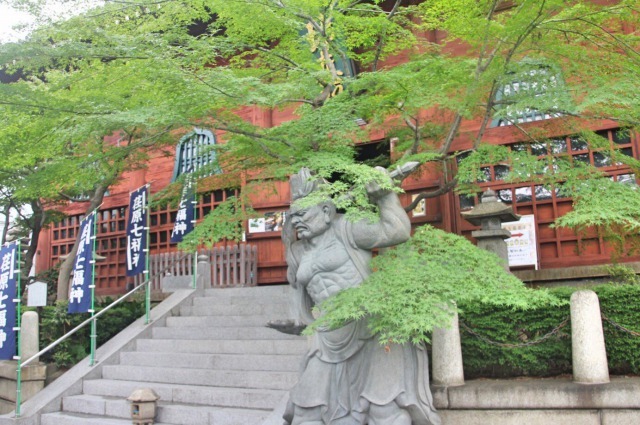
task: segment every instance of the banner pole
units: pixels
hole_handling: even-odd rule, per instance
[[[145,325],[150,323],[151,290],[151,285],[149,281],[150,249],[150,204],[151,186],[149,182],[146,186],[147,186],[146,212],[146,248],[145,264],[144,277],[144,281],[146,281],[145,302]]]
[[[90,310],[92,319],[91,323],[90,340],[90,357],[89,366],[93,366],[95,363],[95,359],[97,336],[97,320],[95,317],[95,280],[96,258],[97,232],[97,215],[95,210],[93,213],[93,236],[92,257],[91,264],[92,264],[90,289],[91,291],[91,308]]]
[[[16,377],[16,407],[15,414],[16,418],[20,417],[21,411],[22,376],[21,371],[22,366],[21,357],[22,353],[21,346],[21,244],[19,240],[16,244],[16,256],[17,260],[16,264],[17,268],[16,273],[17,273],[16,286],[16,298],[13,300],[16,301],[16,321],[17,337],[16,358],[17,362]]]
[[[197,185],[197,181],[194,177],[193,182],[193,193],[194,191],[193,200],[194,207],[193,214],[193,221],[194,229],[196,222],[197,218],[198,204]],[[192,284],[192,288],[195,289],[197,288],[197,278],[198,250],[197,245],[194,251],[193,262]]]

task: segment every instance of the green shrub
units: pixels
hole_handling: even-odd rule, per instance
[[[67,314],[68,302],[61,302],[51,306],[43,307],[40,311],[40,347],[44,348],[74,328],[90,316],[87,314]],[[59,367],[65,368],[72,366],[88,354],[89,327],[85,327],[61,343],[53,349],[41,356],[41,361],[50,363],[54,363]]]
[[[629,330],[639,333],[640,329],[640,285],[604,285],[595,288],[600,300],[602,314],[607,318]],[[603,323],[608,361],[611,373],[615,374],[640,373],[640,336],[634,336],[626,332],[619,330],[605,319]]]
[[[633,268],[622,264],[611,264],[603,267],[603,270],[609,274],[616,282],[626,284],[640,284],[640,276],[638,276]]]
[[[60,302],[53,306],[43,307],[40,312],[40,347],[44,348],[90,317],[90,313],[67,314],[68,302]],[[133,300],[127,302],[123,302],[106,313],[97,320],[97,345],[100,346],[144,314],[144,302],[140,300]],[[42,356],[41,361],[54,363],[59,367],[67,368],[74,365],[90,353],[90,324],[86,326]],[[114,301],[108,298],[103,301],[97,303],[96,311],[99,311]]]
[[[549,376],[567,373],[571,373],[571,329],[569,322],[550,338],[539,344],[516,348],[507,348],[489,344],[461,328],[461,338],[465,376],[469,378],[484,377]],[[514,309],[474,303],[460,306],[462,311],[459,319],[478,334],[492,341],[513,344],[520,344],[537,340],[551,331],[571,314],[569,305],[550,307],[540,307],[527,310]],[[637,301],[640,295],[640,286],[608,284],[593,288],[599,297],[602,313],[612,320],[635,332],[639,332],[640,314],[640,305]],[[640,374],[640,338],[619,330],[604,320],[605,341],[611,374]],[[559,298],[568,300],[573,292],[579,289],[574,287],[553,288],[551,292]]]

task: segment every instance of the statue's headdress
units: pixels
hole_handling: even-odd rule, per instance
[[[296,174],[290,176],[290,182],[291,200],[292,202],[305,197],[314,191],[317,190],[324,180],[313,175],[308,168],[304,167]]]

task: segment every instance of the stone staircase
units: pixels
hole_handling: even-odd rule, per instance
[[[122,425],[131,423],[130,407],[126,399],[136,388],[152,388],[160,397],[156,423],[180,425],[260,425],[281,402],[296,381],[301,357],[307,346],[306,338],[286,335],[265,327],[268,320],[288,318],[288,286],[244,288],[208,289],[187,304],[179,306],[179,314],[167,318],[163,326],[153,326],[150,338],[140,338],[136,340],[132,350],[119,352],[119,364],[104,364],[100,379],[85,379],[82,383],[82,394],[63,397],[61,411],[41,415],[41,425]]]

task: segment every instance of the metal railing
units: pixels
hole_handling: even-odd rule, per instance
[[[19,364],[17,378],[17,391],[15,414],[16,419],[21,416],[21,385],[20,372],[22,368],[34,361],[66,340],[85,326],[91,323],[91,352],[89,365],[93,367],[95,360],[95,356],[97,331],[97,319],[141,289],[146,289],[145,316],[145,324],[150,323],[150,288],[150,284],[158,275],[162,274],[174,265],[172,264],[167,266],[165,270],[159,270],[156,275],[150,277],[110,304],[84,321],[49,345],[23,362]],[[174,261],[181,261],[186,257],[193,254],[185,254]]]
[[[191,271],[192,281],[192,288],[196,288],[196,277],[198,269],[197,262],[198,253],[188,253],[179,255],[175,254],[158,254],[154,256],[147,256],[152,260],[150,269],[145,280],[113,302],[81,323],[47,346],[18,365],[17,372],[17,390],[15,417],[20,417],[21,411],[21,369],[31,363],[63,342],[89,324],[91,324],[90,340],[90,355],[89,366],[93,366],[95,362],[95,357],[97,333],[97,319],[141,289],[145,289],[145,324],[150,323],[150,299],[151,289],[160,289],[160,282],[167,272],[173,275],[185,276]],[[241,246],[216,248],[199,252],[208,258],[209,269],[206,273],[211,279],[211,283],[213,287],[236,286],[255,286],[257,282],[257,248],[243,243]],[[194,261],[183,261],[192,255]]]

